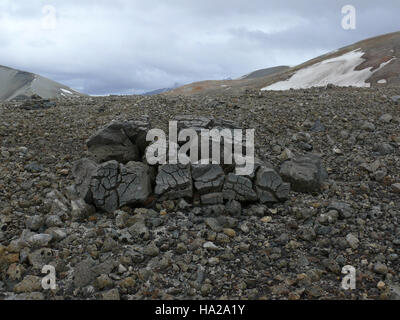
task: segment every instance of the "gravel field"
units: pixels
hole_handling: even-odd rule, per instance
[[[0,103],[0,299],[294,299],[400,299],[400,101],[398,88],[382,88],[366,89],[333,87],[277,92],[262,92],[249,90],[237,94],[189,97],[160,95],[148,97],[140,96],[85,97],[55,100],[48,108],[21,108],[25,102]],[[277,173],[285,161],[309,153],[318,155],[328,175],[318,191],[297,192],[292,189],[287,200],[271,204],[251,203],[236,204],[236,215],[228,202],[211,210],[201,205],[198,199],[182,199],[159,201],[141,207],[126,206],[108,213],[88,208],[84,219],[73,219],[77,209],[72,206],[73,162],[88,156],[86,140],[112,120],[136,120],[147,116],[152,127],[167,130],[168,121],[182,115],[202,116],[233,121],[245,129],[255,129],[257,157],[275,166]],[[57,283],[56,290],[44,290],[41,285],[43,264],[55,266]],[[356,290],[341,289],[342,269],[346,264],[356,267]]]

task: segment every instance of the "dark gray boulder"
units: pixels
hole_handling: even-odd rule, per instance
[[[277,172],[274,169],[265,167],[260,167],[257,172],[255,180],[255,185],[258,196],[261,203],[276,202],[279,200],[286,200],[289,196],[290,188],[290,184],[284,182]]]
[[[150,123],[143,121],[113,121],[105,127],[101,129],[88,139],[86,143],[88,148],[89,154],[99,163],[115,160],[122,163],[126,163],[130,161],[139,161],[141,158],[147,145],[146,138],[147,133],[150,127]]]
[[[280,169],[280,174],[284,181],[289,182],[293,190],[299,192],[306,192],[304,193],[320,191],[323,182],[328,179],[328,175],[323,165],[320,157],[314,154],[310,154],[304,156],[298,157],[283,163]]]
[[[139,162],[130,162],[126,165],[120,164],[114,160],[100,165],[94,174],[91,179],[90,188],[93,204],[100,209],[108,212],[112,212],[126,205],[135,205],[145,202],[152,193],[151,168],[146,164]]]

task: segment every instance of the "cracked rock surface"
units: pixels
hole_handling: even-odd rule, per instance
[[[150,168],[146,164],[139,162],[130,162],[125,165],[120,164],[114,160],[100,165],[92,177],[90,185],[90,191],[92,195],[93,203],[97,208],[108,212],[112,212],[126,205],[132,205],[144,202],[151,194]]]
[[[193,164],[192,167],[192,175],[194,183],[195,189],[201,194],[211,193],[216,192],[221,192],[222,188],[224,182],[225,176],[224,172],[221,166],[217,164],[210,164],[206,165],[200,164]]]
[[[224,199],[229,200],[234,200],[246,202],[253,201],[257,201],[257,195],[253,188],[252,180],[243,176],[232,174],[234,173],[229,173],[226,177],[225,182],[223,188],[223,195]]]
[[[185,165],[177,164],[175,165],[169,164],[159,166],[158,173],[156,179],[155,194],[163,198],[172,200],[180,198],[192,197],[193,193],[193,185],[192,180],[191,169],[190,165]]]

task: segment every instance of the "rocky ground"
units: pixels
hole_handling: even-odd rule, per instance
[[[161,96],[89,97],[56,100],[56,105],[29,108],[26,102],[9,102],[0,104],[0,299],[331,299],[400,299],[400,109],[399,88],[358,89],[352,88],[322,88],[281,92],[248,91],[235,95],[184,97]],[[235,215],[228,215],[232,208],[215,212],[203,208],[198,201],[165,201],[139,208],[124,207],[111,213],[88,211],[84,219],[75,219],[70,186],[74,183],[72,172],[73,163],[87,155],[86,139],[112,120],[135,120],[147,115],[153,127],[167,130],[168,121],[179,115],[211,116],[235,121],[243,128],[254,128],[256,132],[256,149],[259,157],[279,168],[285,160],[310,152],[319,154],[329,177],[321,191],[307,193],[291,191],[288,200],[271,205],[255,204],[243,205]],[[43,290],[41,267],[45,264],[56,266],[57,290]],[[356,289],[347,291],[341,289],[342,269],[346,265],[355,266],[357,273]]]

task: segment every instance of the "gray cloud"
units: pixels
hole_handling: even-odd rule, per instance
[[[255,0],[207,0],[199,1],[177,0],[166,1],[96,0],[42,0],[38,1],[18,0],[0,0],[0,64],[38,73],[90,94],[126,93],[138,93],[148,90],[207,79],[217,79],[240,76],[253,70],[283,64],[294,65],[319,55],[365,38],[400,30],[398,15],[400,4],[399,0],[344,0],[289,0],[285,1]],[[353,4],[357,10],[357,29],[352,31],[341,29],[341,7],[347,4]],[[47,14],[42,11],[45,5],[53,5],[56,10],[56,25],[54,30],[43,29],[42,23]]]

